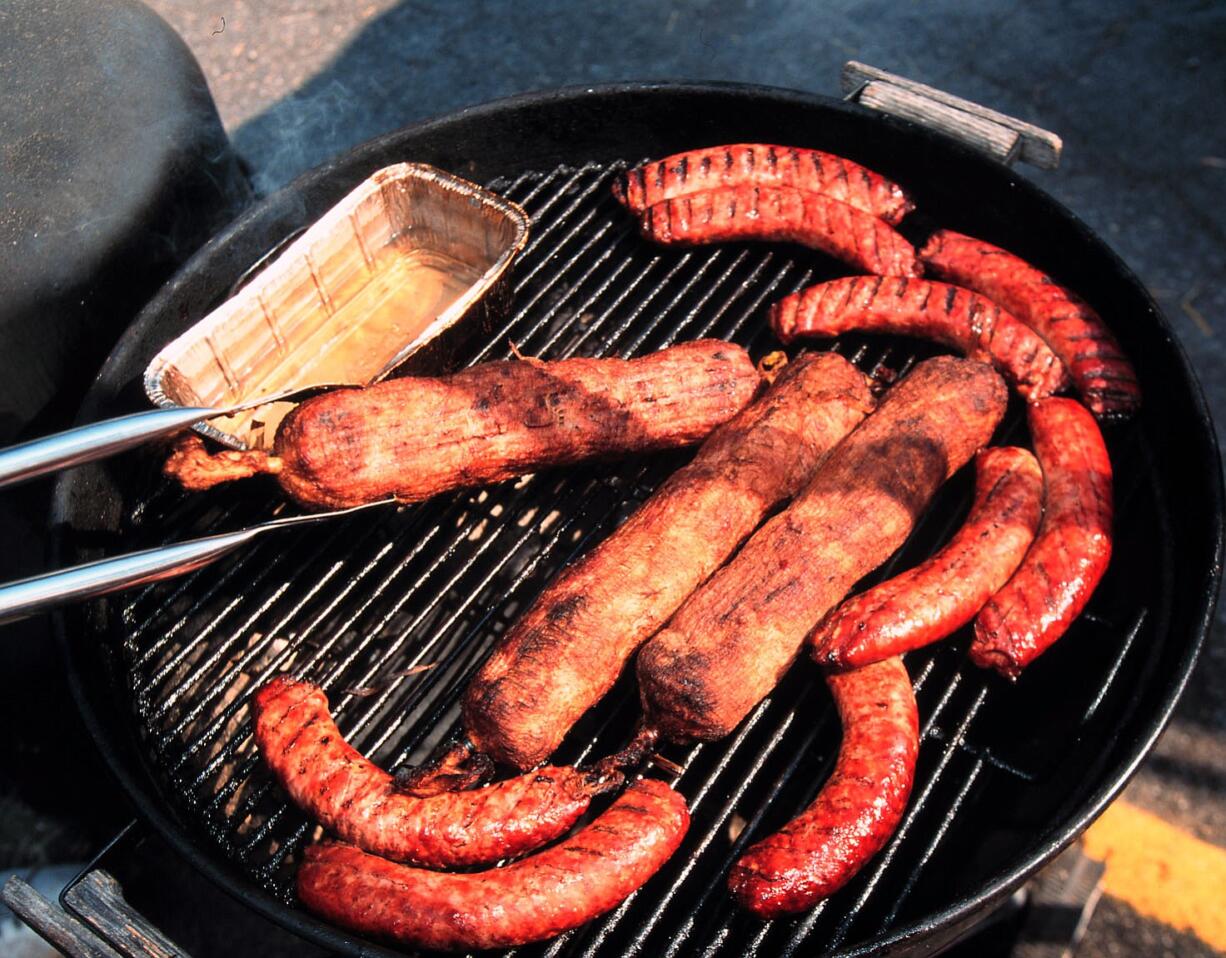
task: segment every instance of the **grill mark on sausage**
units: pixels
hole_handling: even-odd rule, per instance
[[[836,175],[838,179],[843,186],[845,191],[847,189],[848,179],[847,163],[841,158],[836,158],[835,166],[837,171]]]

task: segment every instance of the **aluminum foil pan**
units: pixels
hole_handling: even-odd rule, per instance
[[[441,372],[440,344],[457,342],[460,335],[477,325],[509,264],[527,243],[529,217],[519,206],[474,184],[429,166],[405,163],[383,168],[361,183],[238,292],[164,348],[148,365],[143,379],[147,395],[157,406],[230,406],[268,395],[325,384],[365,385],[380,380],[401,366],[423,372]],[[277,425],[293,404],[280,401],[195,427],[202,433],[238,449],[271,447]]]

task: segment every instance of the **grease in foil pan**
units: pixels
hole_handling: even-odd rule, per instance
[[[383,168],[362,182],[239,291],[159,352],[144,372],[145,393],[157,406],[229,406],[260,397],[323,384],[369,385],[405,364],[419,372],[437,372],[439,350],[425,348],[457,340],[465,327],[475,323],[513,258],[526,245],[529,219],[519,206],[474,184],[427,165],[403,163]],[[197,426],[197,430],[234,448],[269,448],[290,403],[280,401]]]

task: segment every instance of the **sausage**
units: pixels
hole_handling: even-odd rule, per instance
[[[729,733],[774,685],[799,652],[808,633],[857,580],[882,563],[904,541],[939,486],[987,442],[1006,408],[1007,387],[989,365],[953,357],[939,357],[923,362],[889,391],[879,407],[833,451],[791,506],[767,522],[722,569],[688,599],[666,627],[643,646],[636,661],[640,691],[648,722],[673,740],[715,740]]]
[[[640,216],[641,235],[662,245],[693,245],[731,241],[760,240],[798,243],[825,253],[871,274],[919,276],[920,269],[913,246],[890,226],[875,217],[826,196],[785,187],[738,186],[722,188],[666,200],[648,207]]]
[[[1086,405],[1101,419],[1125,418],[1136,412],[1141,402],[1141,392],[1134,369],[1098,314],[1078,296],[1017,256],[981,240],[944,229],[934,234],[919,254],[930,273],[976,291],[994,301],[1041,335],[1063,362]]]
[[[970,657],[975,663],[1013,679],[1065,632],[1083,609],[1109,565],[1112,548],[1112,469],[1105,444],[1094,418],[1075,400],[1052,398],[1029,407],[1029,422],[1033,445],[1044,475],[1044,515],[1035,540],[1015,574],[989,601],[976,619]]]
[[[450,489],[490,484],[545,467],[695,443],[747,405],[761,384],[759,375],[742,347],[714,339],[678,345],[638,359],[513,360],[484,363],[443,378],[400,378],[362,389],[339,389],[299,404],[278,427],[273,454],[222,453],[218,458],[247,474],[253,469],[275,474],[285,492],[304,506],[336,509],[392,497],[407,502],[423,500]],[[169,461],[166,470],[188,488],[201,489],[225,480],[227,471],[212,460],[201,461],[201,450]]]
[[[828,668],[856,668],[938,641],[970,622],[991,597],[1013,575],[1034,538],[1042,513],[1043,479],[1038,463],[1029,451],[1014,447],[995,447],[981,451],[976,458],[976,482],[974,502],[966,522],[945,547],[923,563],[842,603],[824,620],[811,637],[813,659]]]
[[[466,874],[439,873],[392,863],[346,845],[327,843],[308,846],[297,875],[297,895],[305,906],[329,920],[360,932],[430,950],[475,950],[506,947],[547,939],[584,923],[613,908],[657,872],[679,846],[690,822],[684,799],[662,781],[642,780],[629,787],[604,814],[562,844],[501,868]]]
[[[899,185],[846,158],[818,150],[763,144],[734,144],[679,153],[626,171],[617,177],[612,186],[616,199],[636,214],[650,206],[680,196],[717,188],[750,185],[765,187],[786,187],[823,194],[895,226],[915,205]]]
[[[784,344],[803,336],[833,337],[857,329],[925,338],[953,347],[971,358],[992,363],[1028,399],[1042,399],[1066,387],[1069,379],[1062,363],[1039,335],[995,304],[970,291],[952,285],[902,277],[846,277],[811,286],[776,303],[769,312],[771,325]]]
[[[898,656],[843,673],[826,676],[842,723],[843,738],[833,773],[812,804],[780,831],[753,845],[731,869],[727,883],[738,905],[765,920],[808,909],[845,885],[886,843],[903,817],[912,787],[919,744],[917,707],[907,670]]]
[[[865,377],[847,361],[832,353],[803,354],[785,367],[771,389],[708,437],[691,463],[677,472],[605,541],[563,572],[509,631],[468,687],[463,713],[471,744],[496,760],[527,769],[547,759],[573,724],[611,688],[629,657],[736,548],[776,504],[792,495],[809,479],[821,458],[872,409],[874,402]]]
[[[616,775],[599,782],[572,768],[542,768],[537,772],[475,790],[420,799],[397,793],[391,776],[367,760],[344,740],[331,717],[324,692],[312,684],[280,676],[263,686],[254,696],[255,739],[264,761],[293,802],[333,833],[377,855],[432,867],[445,867],[487,864],[537,848],[567,831],[586,810],[592,797],[619,784]]]

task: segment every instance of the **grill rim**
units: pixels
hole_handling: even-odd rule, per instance
[[[350,188],[402,142],[440,137],[444,154],[448,135],[458,127],[491,118],[515,117],[542,108],[581,110],[654,95],[750,98],[758,106],[788,105],[842,114],[845,121],[890,129],[889,136],[988,166],[1011,178],[1022,202],[1047,209],[1111,262],[1114,285],[1126,284],[1149,311],[1182,377],[1195,418],[1194,435],[1204,445],[1193,453],[1194,464],[1210,469],[1204,484],[1209,561],[1201,568],[1187,565],[1197,576],[1198,613],[1189,617],[1190,634],[1178,662],[1149,691],[1158,697],[1157,707],[1142,721],[1122,760],[1112,765],[1100,785],[1061,826],[1048,827],[1033,847],[1035,851],[996,876],[975,893],[922,920],[889,931],[856,948],[838,951],[841,956],[889,955],[920,943],[949,945],[982,914],[1073,841],[1125,786],[1169,721],[1211,627],[1223,567],[1223,473],[1216,435],[1203,391],[1170,324],[1131,270],[1083,221],[1034,184],[959,143],[908,122],[816,94],[773,87],[740,84],[654,81],[556,89],[514,96],[432,118],[374,139],[303,175],[248,210],[198,252],[139,314],[111,353],[88,392],[77,421],[88,421],[134,403],[134,393],[116,386],[114,371],[145,351],[152,355],[148,339],[167,323],[168,304],[205,268],[240,273],[248,264],[245,250],[268,248],[278,240],[286,223],[302,221],[309,204]],[[346,932],[287,905],[252,884],[242,872],[198,843],[192,830],[161,796],[157,776],[133,735],[117,690],[124,674],[89,675],[71,638],[101,621],[101,605],[53,614],[52,628],[83,723],[139,813],[186,861],[231,895],[278,925],[329,948],[364,954],[403,955]],[[71,537],[83,503],[93,502],[98,527],[106,528],[108,517],[97,509],[97,500],[115,489],[116,478],[105,466],[58,479],[52,501],[50,555],[55,566],[85,557]],[[633,149],[623,121],[613,136],[622,155]],[[465,175],[461,156],[433,161]],[[568,162],[545,154],[540,163]],[[591,143],[589,153],[600,154],[601,145]]]

